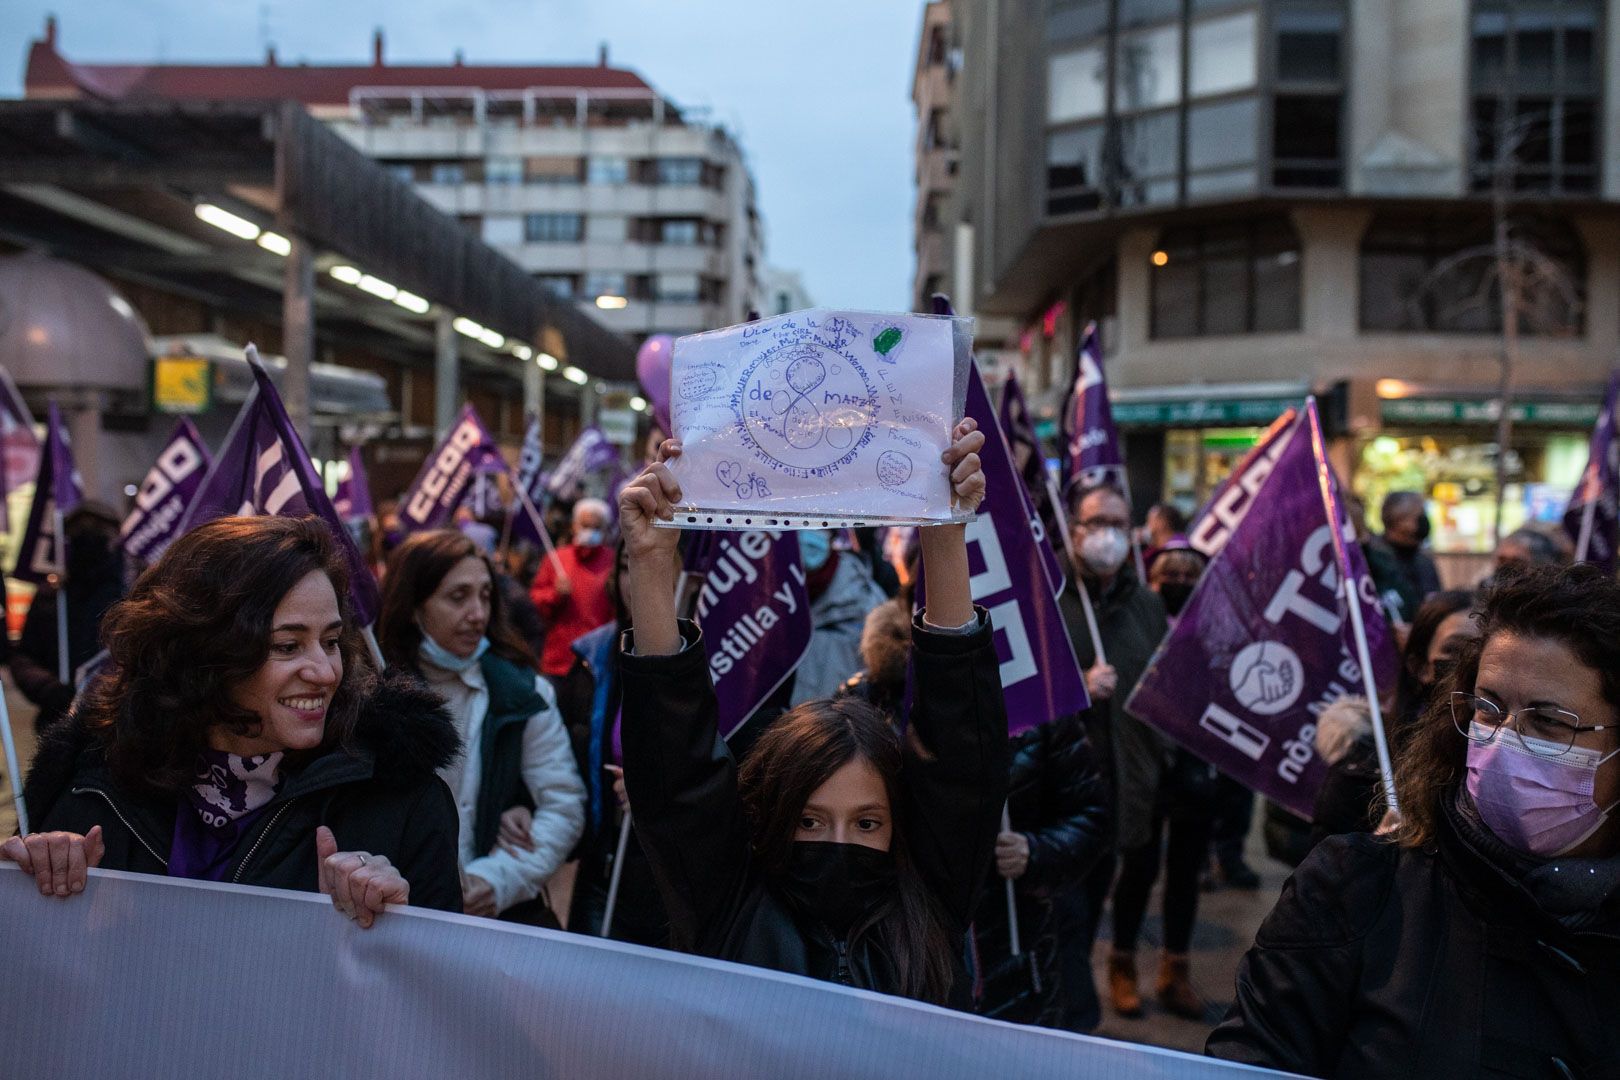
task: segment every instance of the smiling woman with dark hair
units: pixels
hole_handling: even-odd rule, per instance
[[[415,680],[401,674],[378,680],[367,661],[348,605],[347,570],[326,525],[317,519],[263,518],[217,519],[180,538],[107,615],[103,631],[110,655],[109,671],[91,683],[78,710],[46,734],[24,791],[39,832],[5,841],[0,853],[34,874],[43,893],[65,896],[82,891],[88,866],[328,893],[338,908],[368,927],[387,902],[460,910],[455,806],[435,770],[457,754],[457,737],[439,703]]]

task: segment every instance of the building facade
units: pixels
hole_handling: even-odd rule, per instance
[[[1502,527],[1555,518],[1579,471],[1605,377],[1620,352],[1620,28],[1613,0],[951,0],[950,41],[962,49],[952,108],[961,153],[953,190],[936,211],[955,264],[965,264],[978,311],[1017,320],[1023,377],[1049,424],[1074,373],[1074,343],[1086,322],[1098,322],[1140,506],[1160,497],[1196,507],[1272,418],[1308,392],[1318,394],[1331,426],[1336,467],[1371,505],[1393,488],[1418,488],[1429,498],[1437,550],[1465,558],[1489,550],[1495,517],[1496,421],[1504,355],[1511,355],[1514,429],[1506,451]]]

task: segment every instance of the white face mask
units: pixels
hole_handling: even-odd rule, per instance
[[[1094,573],[1103,576],[1112,575],[1121,568],[1129,552],[1130,542],[1125,530],[1113,527],[1088,531],[1081,542],[1080,556],[1086,567]]]

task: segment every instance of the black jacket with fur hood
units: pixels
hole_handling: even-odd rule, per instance
[[[418,680],[401,672],[383,676],[362,706],[350,749],[329,751],[290,775],[262,818],[243,838],[223,879],[228,882],[314,892],[318,885],[315,829],[322,824],[331,828],[341,850],[385,855],[409,882],[411,905],[457,912],[462,910],[458,857],[459,820],[453,798],[437,772],[460,752],[459,739],[440,699]],[[100,824],[106,847],[101,868],[165,875],[181,800],[155,791],[131,791],[116,782],[106,766],[100,741],[75,714],[53,725],[43,737],[24,790],[34,830],[85,833]]]

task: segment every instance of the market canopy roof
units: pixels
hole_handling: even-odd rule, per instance
[[[265,291],[281,294],[281,256],[197,221],[195,204],[213,201],[275,233],[302,235],[322,254],[316,267],[341,261],[535,350],[548,352],[600,379],[634,380],[634,349],[628,340],[600,325],[569,302],[552,297],[527,273],[291,101],[103,103],[102,101],[0,101],[0,238],[146,279],[155,285],[252,309],[268,305]],[[412,313],[353,288],[336,290],[322,275],[318,319],[350,317],[372,325],[410,323]],[[417,325],[408,337],[431,349],[432,328]]]

